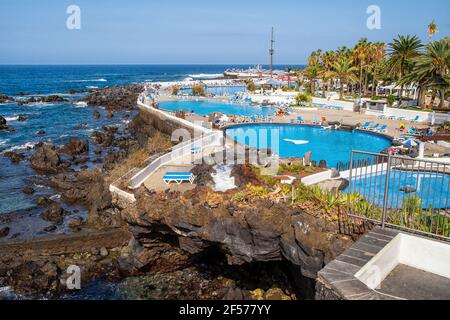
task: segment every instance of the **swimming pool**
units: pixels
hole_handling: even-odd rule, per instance
[[[389,183],[387,204],[388,208],[402,208],[405,200],[412,197],[416,197],[421,199],[421,204],[423,209],[427,209],[431,207],[435,209],[447,208],[450,204],[450,195],[449,191],[450,185],[450,175],[441,173],[421,172],[411,172],[393,169],[390,175]],[[356,192],[364,196],[366,200],[382,208],[384,199],[384,190],[386,183],[386,172],[380,172],[366,173],[363,177],[354,177],[350,186],[344,191],[352,193]]]
[[[303,157],[306,152],[312,151],[312,159],[316,161],[326,160],[328,168],[335,168],[340,161],[345,163],[350,161],[350,154],[352,150],[358,150],[370,152],[380,152],[392,145],[391,140],[378,135],[362,132],[351,132],[326,130],[316,126],[295,125],[287,124],[252,124],[248,125],[236,126],[226,130],[226,134],[237,142],[261,149],[262,148],[271,148],[273,152],[279,154],[282,158]]]
[[[265,107],[232,103],[211,101],[207,100],[207,101],[202,100],[200,101],[182,100],[180,101],[168,101],[159,103],[160,109],[175,112],[181,110],[188,112],[192,111],[196,114],[201,115],[208,115],[214,112],[220,112],[228,115],[247,116],[273,116],[277,110],[272,107]]]

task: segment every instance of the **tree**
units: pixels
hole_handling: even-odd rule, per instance
[[[430,43],[434,35],[435,34],[439,32],[439,30],[434,20],[428,25],[428,31]]]
[[[295,97],[297,98],[295,98],[298,105],[303,105],[305,103],[311,103],[312,101],[312,97],[310,95],[302,93],[299,94]]]
[[[252,92],[256,91],[256,86],[254,82],[252,81],[254,80],[249,79],[251,80],[249,80],[246,82],[247,86],[247,90],[250,92]]]
[[[446,39],[441,39],[443,40],[431,42],[425,46],[425,51],[412,60],[413,67],[411,73],[403,79],[402,84],[417,82],[420,84],[421,96],[420,94],[419,104],[424,105],[425,95],[426,91],[431,90],[433,91],[432,99],[429,106],[432,107],[437,93],[438,93],[441,101],[440,107],[442,108],[444,105],[446,93],[450,88],[450,80],[449,76],[450,64],[450,42]]]
[[[178,85],[177,87],[176,85],[172,87],[171,90],[172,95],[178,95],[179,91]]]
[[[418,56],[420,54],[420,50],[423,46],[420,40],[417,36],[405,36],[399,35],[397,39],[394,39],[392,43],[389,43],[388,47],[389,55],[389,59],[387,65],[387,69],[388,73],[392,75],[401,85],[399,96],[400,102],[401,104],[404,85],[403,79],[411,70],[412,65],[411,60]]]
[[[342,57],[333,63],[332,67],[329,73],[330,77],[338,79],[340,83],[340,98],[342,101],[344,90],[344,85],[351,81],[357,81],[356,73],[359,69],[352,64],[352,60],[346,57]]]
[[[359,92],[361,96],[363,93],[363,76],[364,68],[366,65],[369,53],[369,48],[370,44],[368,43],[367,38],[362,38],[353,49],[352,52],[352,56],[353,54],[354,61],[358,62],[359,66]]]
[[[205,89],[203,85],[197,85],[192,87],[192,95],[197,96],[203,96],[207,95],[205,93]]]

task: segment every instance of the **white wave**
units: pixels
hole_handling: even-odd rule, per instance
[[[0,139],[0,146],[5,145],[9,142],[9,139]]]
[[[80,101],[80,102],[75,103],[76,108],[84,108],[88,106],[89,105],[85,102]]]
[[[97,89],[100,87],[96,86],[86,86],[87,89]]]
[[[223,74],[192,74],[188,76],[195,79],[210,79],[219,78],[223,77]]]
[[[60,194],[56,194],[52,196],[48,199],[53,200],[58,200],[62,197],[61,196]]]
[[[34,185],[36,188],[47,189],[51,189],[51,188],[47,186],[34,183]]]
[[[28,142],[22,145],[10,147],[7,151],[24,150],[30,148],[32,148],[37,144],[32,142]]]
[[[109,80],[102,78],[98,78],[100,79],[91,79],[75,80],[69,80],[65,82],[106,82]]]
[[[233,166],[231,165],[219,165],[214,168],[216,171],[216,173],[211,175],[215,184],[214,189],[217,192],[225,192],[229,190],[233,189],[237,187],[235,184],[235,178],[230,176],[232,175],[231,174]]]
[[[42,107],[52,106],[56,104],[52,103],[40,102],[35,102],[37,103],[33,103],[27,104],[27,106]]]
[[[13,116],[9,117],[4,117],[5,120],[9,122],[10,121],[17,121],[19,117],[20,116]]]

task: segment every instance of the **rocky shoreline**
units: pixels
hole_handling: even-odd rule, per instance
[[[148,119],[139,114],[122,131],[112,125],[92,133],[92,141],[71,139],[61,147],[42,142],[33,148],[31,157],[19,152],[4,153],[13,163],[28,161],[31,167],[43,177],[41,182],[60,193],[58,199],[38,197],[35,210],[45,226],[43,238],[18,241],[7,225],[16,221],[7,215],[0,217],[0,287],[11,287],[14,292],[28,298],[60,298],[72,293],[65,286],[68,265],[76,265],[81,268],[83,285],[100,278],[117,283],[123,297],[134,299],[314,299],[314,285],[317,272],[352,243],[352,237],[341,233],[339,223],[324,216],[311,214],[311,210],[289,206],[277,192],[266,198],[247,198],[242,196],[247,184],[264,185],[248,166],[237,166],[232,170],[239,188],[226,193],[214,193],[211,188],[213,168],[202,166],[194,168],[201,178],[197,188],[185,194],[173,193],[152,193],[143,188],[136,191],[137,205],[122,207],[114,202],[109,191],[109,184],[132,168],[144,165],[149,156],[157,154],[173,146],[169,138],[147,123]],[[84,99],[90,105],[100,105],[106,108],[109,116],[122,109],[133,110],[142,87],[133,85],[95,91]],[[65,209],[68,204],[85,208],[87,215],[82,215],[76,210]],[[27,188],[26,194],[34,194],[32,188]]]

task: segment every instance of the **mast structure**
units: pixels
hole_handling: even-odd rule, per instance
[[[273,75],[273,56],[275,51],[274,48],[274,42],[275,44],[274,35],[274,29],[272,26],[271,39],[271,44],[269,52],[270,56],[270,76],[272,79]]]

